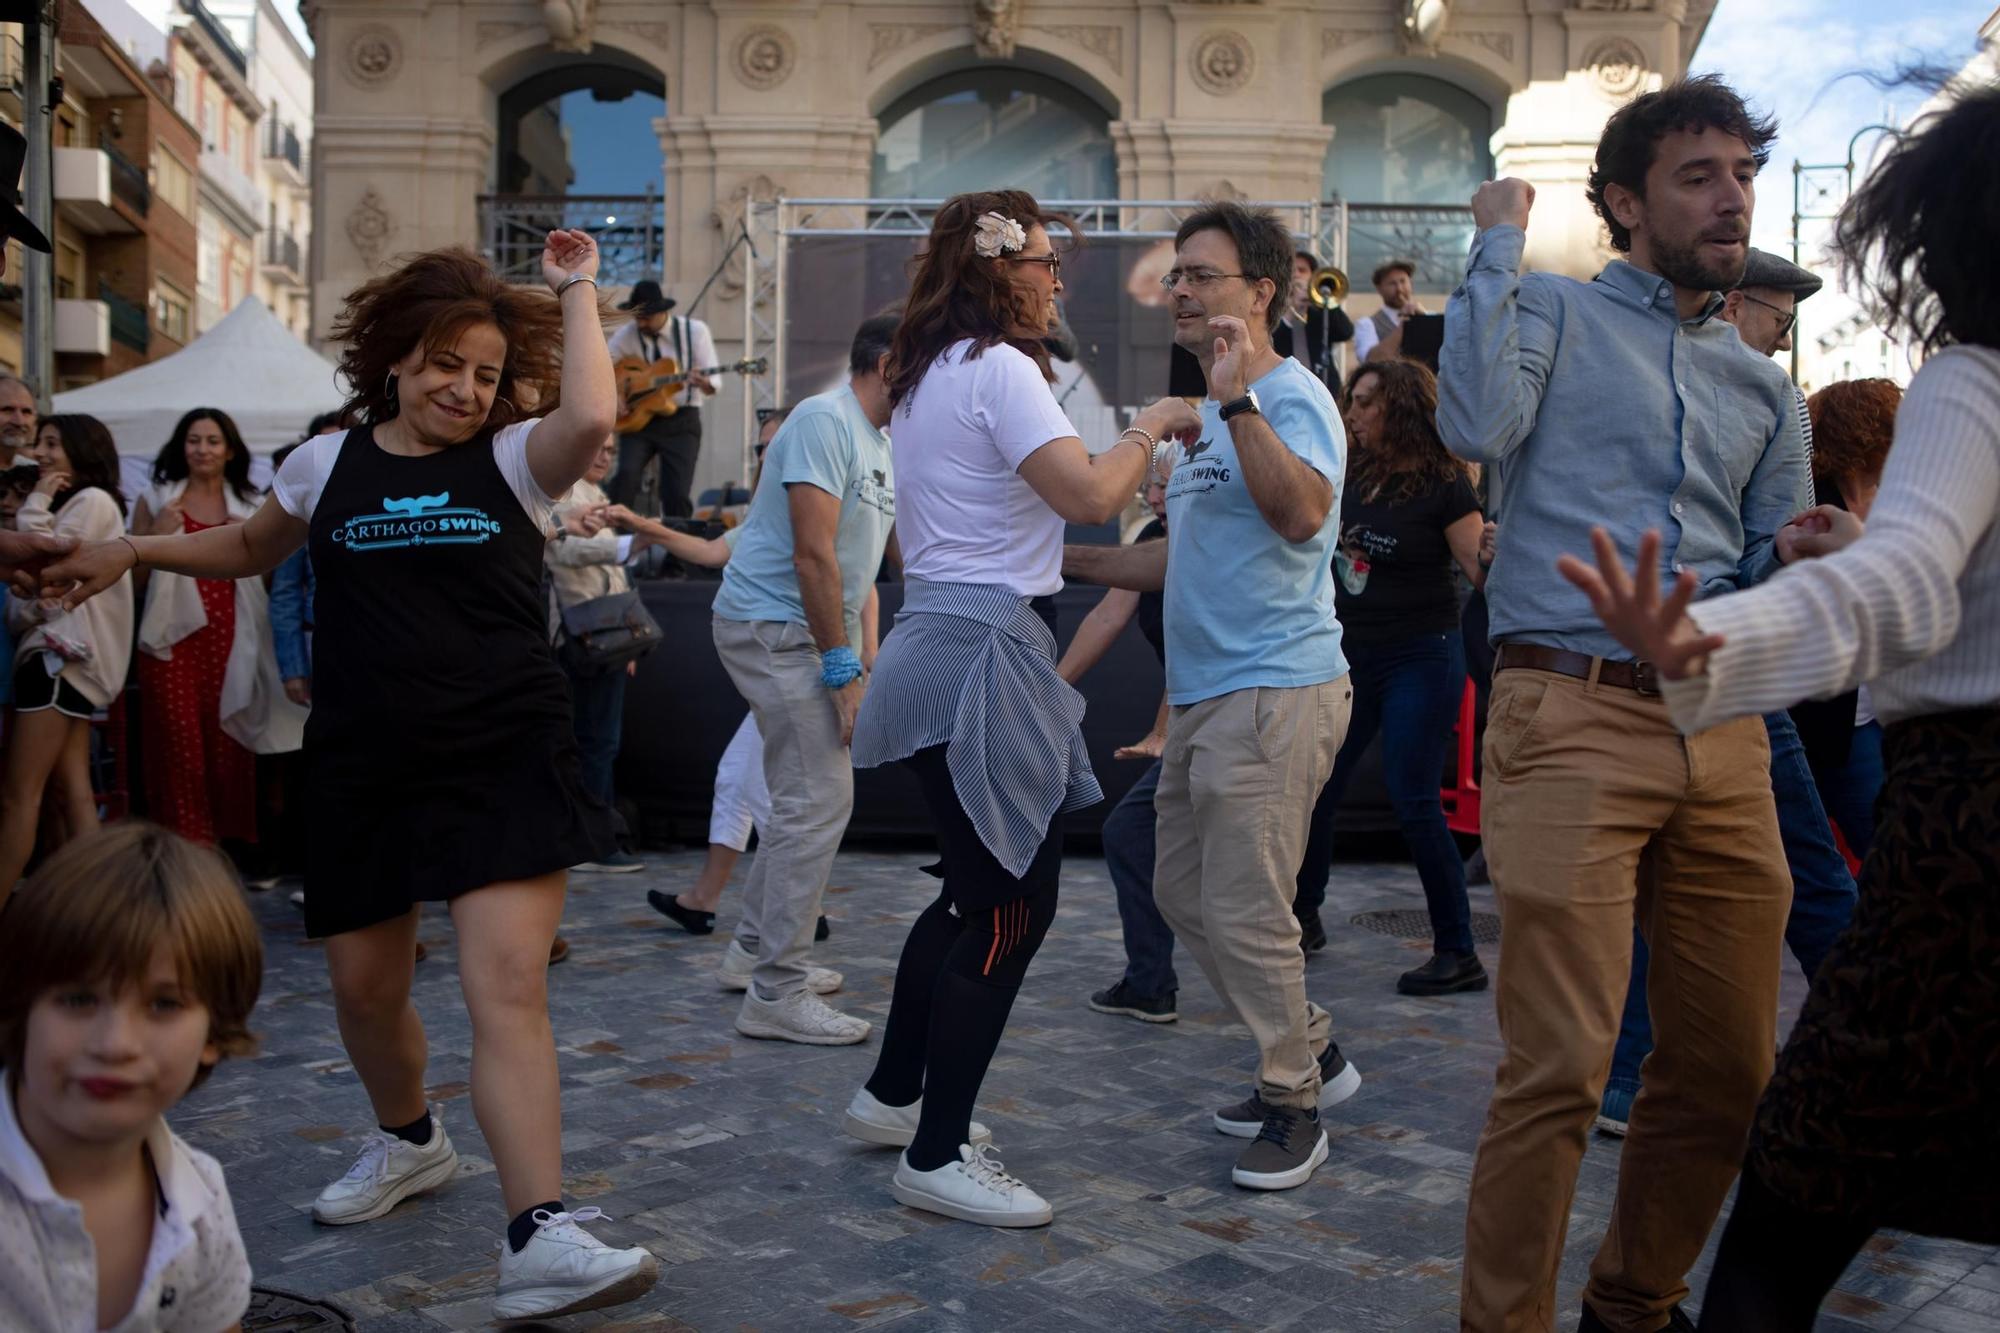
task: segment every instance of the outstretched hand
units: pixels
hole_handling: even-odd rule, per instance
[[[0,531],[0,576],[26,597],[33,598],[40,594],[44,568],[51,560],[68,554],[77,547],[74,539],[47,534]]]
[[[1232,316],[1212,316],[1208,322],[1210,330],[1215,336],[1214,359],[1209,372],[1210,395],[1219,402],[1226,403],[1242,398],[1248,390],[1248,373],[1250,362],[1255,352],[1247,322]]]
[[[1634,573],[1629,577],[1606,530],[1597,526],[1590,534],[1597,561],[1596,569],[1567,553],[1557,560],[1557,571],[1588,596],[1596,614],[1613,636],[1641,660],[1651,662],[1663,677],[1675,681],[1702,672],[1706,656],[1723,645],[1721,635],[1702,635],[1685,614],[1699,584],[1693,572],[1681,572],[1669,593],[1662,599],[1656,575],[1661,545],[1660,532],[1650,529],[1640,537]]]
[[[136,551],[126,540],[114,538],[108,541],[88,543],[41,569],[37,594],[47,601],[59,600],[62,611],[71,610],[115,583],[138,565]]]
[[[548,233],[542,257],[543,276],[551,291],[555,291],[570,277],[579,274],[595,279],[599,266],[599,252],[595,240],[586,231],[570,229],[552,231]]]

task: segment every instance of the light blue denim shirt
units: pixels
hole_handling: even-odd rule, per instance
[[[1628,567],[1646,528],[1662,532],[1661,580],[1685,568],[1698,574],[1701,597],[1750,586],[1775,572],[1774,532],[1809,502],[1810,478],[1792,384],[1778,365],[1744,345],[1714,296],[1699,317],[1680,320],[1671,283],[1617,260],[1589,283],[1545,273],[1518,274],[1526,236],[1521,228],[1502,224],[1478,233],[1464,280],[1447,304],[1440,360],[1438,425],[1445,444],[1460,456],[1493,467],[1498,496],[1499,543],[1486,587],[1493,642],[1524,641],[1626,661],[1631,656],[1602,628],[1587,599],[1554,569],[1565,552],[1589,558],[1591,526],[1605,526]]]

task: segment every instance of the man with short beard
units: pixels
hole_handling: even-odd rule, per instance
[[[17,453],[27,450],[34,440],[38,419],[35,395],[26,383],[17,377],[0,373],[0,471],[12,467]]]
[[[1657,1041],[1630,1122],[1613,1213],[1585,1292],[1580,1331],[1692,1329],[1677,1303],[1738,1168],[1755,1102],[1772,1069],[1780,951],[1791,891],[1773,803],[1765,728],[1749,717],[1685,738],[1672,726],[1650,664],[1633,661],[1553,566],[1561,552],[1586,550],[1599,515],[1616,515],[1608,535],[1628,562],[1648,528],[1663,532],[1661,580],[1690,571],[1707,594],[1751,585],[1776,568],[1775,532],[1803,505],[1809,483],[1791,386],[1778,366],[1747,354],[1719,311],[1744,270],[1757,176],[1776,131],[1714,77],[1679,82],[1630,102],[1606,123],[1587,190],[1621,258],[1588,283],[1519,271],[1534,189],[1518,179],[1485,183],[1473,197],[1476,236],[1464,281],[1447,306],[1440,381],[1439,430],[1455,453],[1493,466],[1506,507],[1487,589],[1497,661],[1485,746],[1483,836],[1504,928],[1495,1003],[1505,1050],[1470,1182],[1461,1323],[1482,1333],[1553,1329],[1556,1282],[1578,1168],[1612,1054],[1630,967],[1634,911],[1652,950],[1649,994]]]

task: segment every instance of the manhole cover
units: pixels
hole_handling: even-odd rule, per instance
[[[1433,928],[1427,911],[1400,909],[1361,913],[1351,918],[1351,924],[1376,933],[1399,939],[1416,940],[1429,940],[1433,938]],[[1496,914],[1473,912],[1470,921],[1470,929],[1476,943],[1497,944],[1500,939],[1500,919]]]
[[[245,1333],[332,1333],[356,1327],[351,1317],[331,1303],[312,1300],[272,1289],[253,1288],[249,1308],[242,1324]]]

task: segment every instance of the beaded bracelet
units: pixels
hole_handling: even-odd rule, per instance
[[[858,653],[849,646],[843,645],[822,652],[821,684],[828,689],[841,689],[862,675],[863,669]]]

